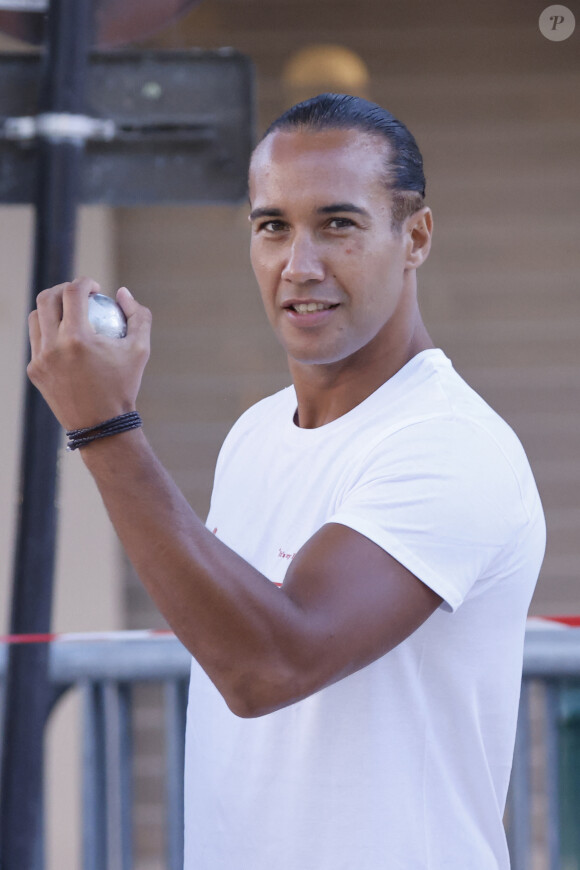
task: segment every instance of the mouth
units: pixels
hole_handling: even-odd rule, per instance
[[[308,301],[310,302],[288,303],[283,306],[286,310],[294,312],[300,315],[304,315],[311,314],[315,312],[331,310],[338,307],[338,303],[331,303]]]

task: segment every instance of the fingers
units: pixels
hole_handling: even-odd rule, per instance
[[[86,277],[82,277],[63,285],[63,325],[65,329],[83,333],[88,330],[88,299],[91,294],[100,292],[100,285],[92,279]]]
[[[118,340],[95,333],[91,328],[88,319],[89,296],[101,288],[87,277],[43,291],[38,297],[37,310],[29,315],[29,328],[32,352],[32,358],[27,370],[31,380],[39,389],[61,423],[68,429],[90,425],[90,421],[106,419],[135,406],[143,371],[148,358],[151,316],[148,309],[138,304],[124,287],[119,294],[119,302],[128,314],[129,330],[126,339]]]
[[[29,323],[30,338],[34,353],[39,352],[42,346],[53,345],[59,333],[80,336],[88,331],[88,301],[91,294],[99,292],[101,288],[97,282],[87,277],[82,277],[71,282],[67,282],[43,291],[37,297],[37,309]],[[148,349],[151,320],[151,312],[137,302],[126,287],[122,287],[117,293],[117,300],[129,322],[129,328],[132,338],[141,344],[144,349]]]
[[[30,344],[31,344],[31,353],[33,360],[40,353],[41,345],[41,334],[37,310],[30,313],[28,320]]]
[[[66,282],[45,290],[38,294],[36,301],[38,322],[34,325],[36,338],[36,327],[38,327],[42,341],[46,343],[52,343],[56,338],[62,322],[65,329],[70,329],[83,332],[88,322],[88,296],[93,292],[98,292],[100,288],[96,282],[88,278],[81,278],[71,282]]]
[[[52,288],[45,290],[38,294],[36,299],[38,322],[40,332],[43,338],[50,338],[55,336],[62,319],[62,294],[66,284],[61,284]]]

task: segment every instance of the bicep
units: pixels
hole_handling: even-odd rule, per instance
[[[305,686],[305,694],[309,694],[354,672],[387,653],[415,631],[440,605],[442,598],[378,545],[355,530],[337,523],[328,523],[310,538],[296,555],[286,575],[282,591],[303,613],[306,636],[303,648],[310,661],[303,663],[304,675],[311,685]]]

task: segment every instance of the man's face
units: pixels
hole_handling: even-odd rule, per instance
[[[354,129],[320,131],[275,131],[261,144],[254,155],[250,172],[250,195],[252,215],[251,259],[269,321],[291,360],[306,364],[330,364],[349,359],[351,363],[371,361],[375,353],[384,354],[385,342],[397,342],[398,311],[406,305],[409,269],[407,256],[413,242],[405,227],[399,236],[391,228],[391,197],[384,184],[385,146],[378,137]]]

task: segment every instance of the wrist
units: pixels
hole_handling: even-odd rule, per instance
[[[131,468],[134,472],[136,465],[140,468],[143,462],[149,461],[152,451],[142,428],[120,433],[114,437],[93,441],[78,451],[87,470],[99,481],[104,480],[109,480],[117,483],[127,475]]]
[[[133,410],[102,421],[90,427],[67,430],[67,450],[72,451],[81,448],[85,448],[94,442],[113,437],[142,427],[142,420],[138,412]]]

